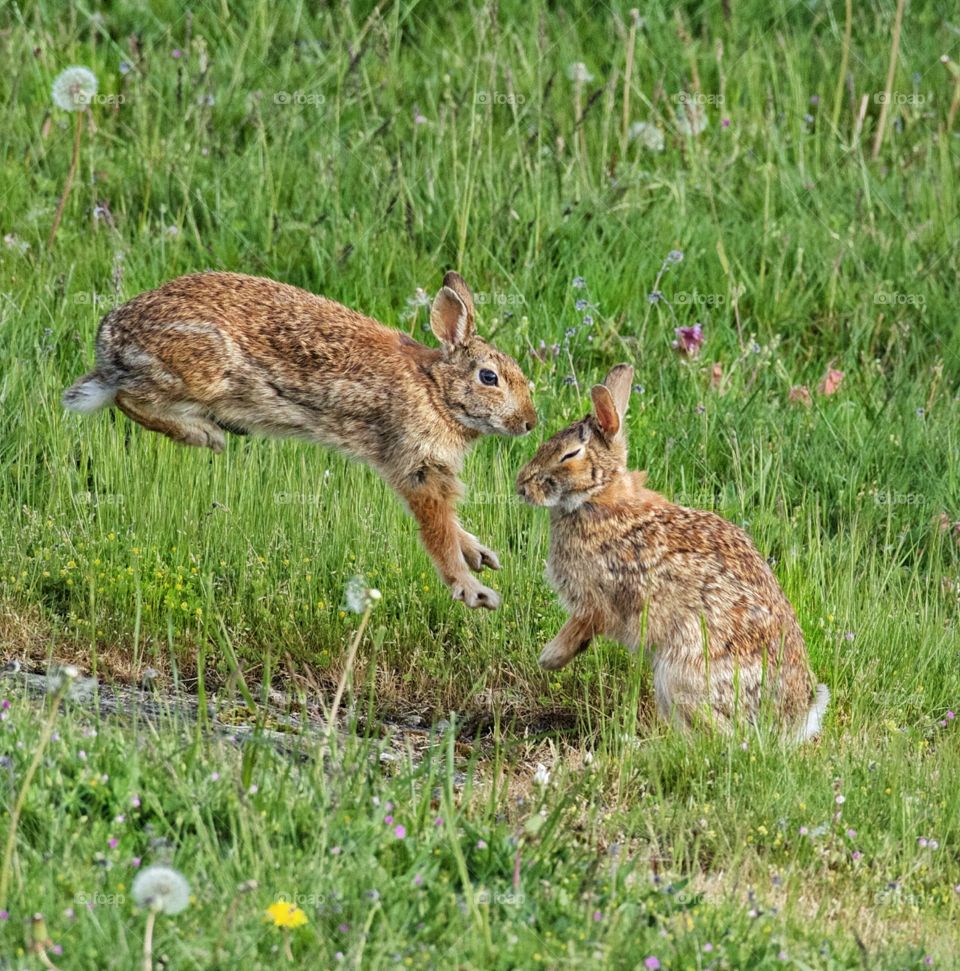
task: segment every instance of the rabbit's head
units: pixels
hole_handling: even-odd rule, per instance
[[[625,475],[627,456],[624,418],[629,400],[633,370],[629,365],[621,364],[611,370],[602,385],[595,386],[591,392],[594,410],[583,419],[567,427],[544,443],[531,460],[518,474],[517,493],[528,503],[573,511]]]
[[[443,346],[442,360],[432,369],[444,402],[455,419],[468,429],[483,434],[524,435],[537,425],[537,416],[531,398],[528,380],[514,360],[490,345],[476,334],[474,304],[469,288],[459,275],[451,271],[447,273],[431,308],[431,328]]]

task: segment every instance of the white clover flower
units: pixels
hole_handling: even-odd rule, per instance
[[[140,907],[173,916],[183,911],[189,904],[190,889],[187,880],[178,871],[166,866],[154,865],[146,868],[138,873],[133,882],[131,890],[134,901]]]
[[[567,71],[567,77],[572,81],[580,83],[588,83],[593,81],[594,77],[584,62],[576,62],[568,66]]]
[[[29,242],[22,240],[14,233],[6,233],[3,238],[4,246],[8,249],[13,250],[22,255],[30,248]]]
[[[551,776],[550,772],[544,764],[538,762],[533,778],[535,784],[545,787],[550,783]]]
[[[351,612],[361,614],[381,599],[382,595],[378,589],[368,587],[361,576],[355,576],[348,582],[345,592],[344,608]]]
[[[629,127],[629,141],[636,141],[649,151],[662,152],[665,144],[663,133],[653,124],[646,122],[635,122]]]
[[[71,112],[81,111],[91,103],[98,90],[98,81],[96,75],[86,67],[78,66],[71,66],[60,73],[54,81],[52,88],[52,99],[55,105],[63,110]]]

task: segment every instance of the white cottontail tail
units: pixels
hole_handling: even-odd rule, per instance
[[[570,617],[539,657],[543,668],[562,668],[601,634],[634,649],[641,645],[651,654],[656,705],[662,718],[684,727],[712,721],[724,729],[740,718],[753,722],[768,704],[782,732],[800,742],[818,734],[830,695],[825,685],[817,685],[811,672],[802,633],[793,610],[765,560],[740,528],[712,513],[678,506],[644,486],[645,473],[628,472],[624,419],[631,391],[632,367],[619,365],[592,392],[594,412],[550,438],[519,474],[516,488],[525,501],[550,508],[551,526],[547,573]]]
[[[500,596],[469,574],[485,567],[500,568],[496,555],[460,526],[454,508],[464,489],[458,477],[466,451],[483,434],[524,435],[537,423],[528,384],[517,363],[476,336],[473,297],[459,274],[448,272],[431,308],[431,326],[442,347],[433,349],[338,303],[279,282],[232,273],[214,272],[183,276],[139,296],[104,316],[96,339],[96,368],[64,392],[64,405],[71,410],[88,414],[113,403],[133,420],[176,441],[222,451],[225,432],[299,437],[338,448],[373,467],[405,501],[419,524],[424,545],[454,597],[473,607],[497,608]]]

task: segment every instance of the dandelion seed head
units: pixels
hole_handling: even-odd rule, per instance
[[[593,81],[594,77],[584,62],[576,62],[568,66],[567,71],[567,77],[572,81],[579,83],[588,83]]]
[[[154,865],[141,870],[134,879],[131,889],[131,893],[136,904],[141,908],[154,910],[169,915],[175,915],[183,911],[189,904],[190,887],[183,875],[173,868],[161,865]]]
[[[98,90],[98,81],[96,75],[86,67],[78,66],[71,66],[62,71],[53,82],[51,94],[55,106],[69,112],[81,111],[91,103]]]
[[[348,583],[345,590],[344,609],[354,613],[361,614],[374,605],[382,596],[379,590],[368,587],[361,576],[354,576]]]
[[[630,141],[637,143],[647,150],[653,152],[663,152],[665,145],[664,137],[662,131],[653,124],[646,122],[634,122],[630,127],[628,136]]]

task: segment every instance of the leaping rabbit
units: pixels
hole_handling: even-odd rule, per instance
[[[63,393],[64,406],[84,415],[113,404],[134,421],[181,443],[222,451],[225,432],[297,437],[335,447],[373,467],[405,501],[420,527],[423,544],[453,596],[470,607],[497,608],[500,596],[470,574],[485,567],[499,568],[498,557],[459,524],[455,508],[464,491],[459,475],[466,452],[482,434],[524,435],[537,423],[528,383],[516,362],[477,336],[472,293],[458,273],[448,272],[431,308],[431,326],[442,347],[433,349],[336,302],[273,280],[232,273],[210,272],[180,277],[133,299],[104,316],[96,338],[96,368]]]

